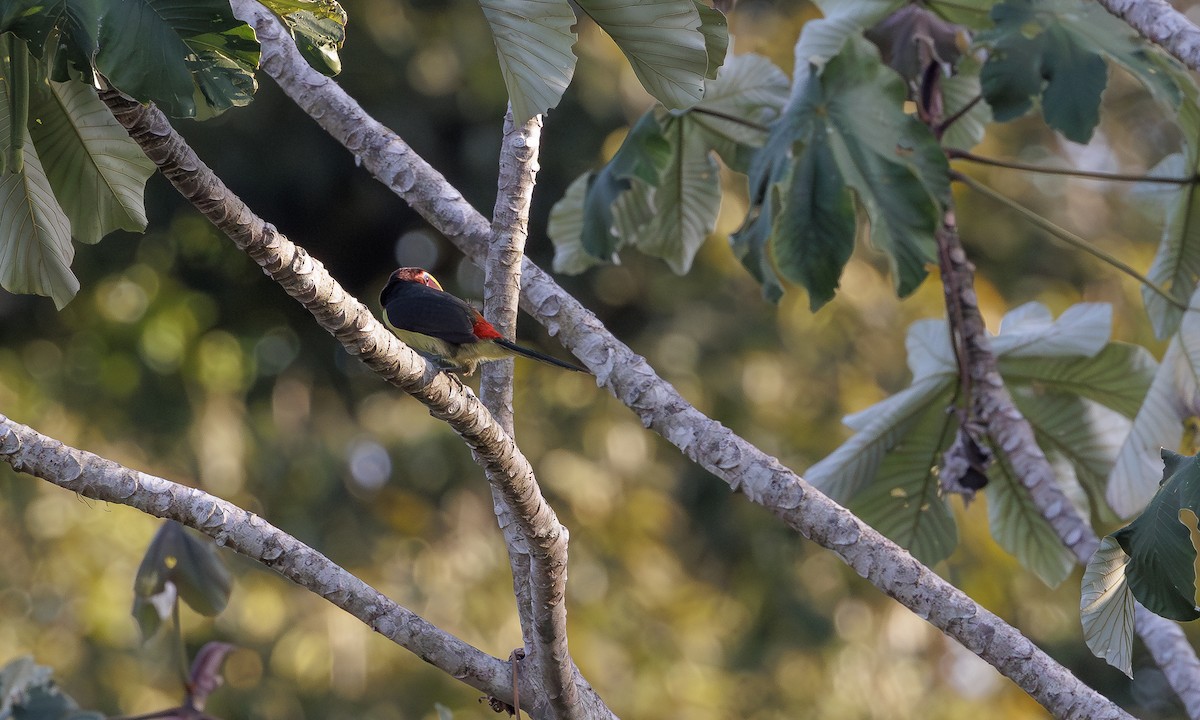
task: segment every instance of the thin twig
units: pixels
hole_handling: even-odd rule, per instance
[[[1132,174],[1109,173],[1062,168],[1049,167],[985,157],[960,149],[949,148],[944,151],[950,160],[961,160],[989,166],[1036,173],[1120,182],[1140,182],[1160,184],[1188,185],[1200,182],[1200,174],[1194,174],[1189,177],[1168,177]]]
[[[1025,219],[1054,237],[1095,257],[1132,278],[1162,298],[1172,306],[1182,311],[1189,311],[1188,306],[1127,264],[1091,244],[1081,237],[1050,221],[1025,207],[1019,203],[1003,195],[962,173],[952,172],[952,179],[962,182],[972,189],[1006,206],[1019,214]]]

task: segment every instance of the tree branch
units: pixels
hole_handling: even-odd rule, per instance
[[[1087,520],[1078,514],[1057,483],[1054,469],[1037,443],[1031,426],[1016,407],[1001,378],[979,308],[973,282],[975,268],[968,260],[960,242],[953,211],[948,211],[937,240],[946,250],[940,254],[942,279],[952,334],[959,336],[966,351],[974,410],[995,445],[1004,449],[1013,466],[1014,473],[1064,545],[1072,550],[1081,563],[1087,564],[1100,542]],[[1200,720],[1200,662],[1183,632],[1175,623],[1153,614],[1138,604],[1135,627],[1193,720]]]
[[[157,517],[179,521],[212,537],[215,541],[261,563],[300,586],[320,596],[435,667],[481,691],[502,698],[512,697],[510,665],[473,647],[400,606],[317,551],[250,512],[200,490],[128,468],[94,454],[64,444],[0,414],[0,458],[18,471],[30,474],[88,498],[130,506]]]
[[[1019,633],[840,506],[828,499],[776,460],[692,407],[641,358],[609,333],[597,318],[526,257],[523,263],[522,306],[594,371],[600,383],[641,417],[643,424],[676,445],[685,455],[779,517],[792,528],[836,553],[862,576],[1000,670],[1059,718],[1127,718],[1116,705],[1081,683]],[[235,12],[254,26],[263,49],[262,66],[291,98],[355,156],[374,175],[406,201],[477,264],[485,263],[489,233],[488,222],[441,176],[398,137],[368,115],[335,82],[310,69],[272,15],[250,0],[233,0]]]
[[[531,566],[524,538],[514,529],[511,509],[497,491],[493,491],[496,512],[508,546],[514,587],[525,643],[535,667],[539,668],[544,691],[538,697],[547,699],[556,718],[580,718],[579,695],[575,682],[578,674],[568,652],[565,603],[568,533],[564,527],[553,546],[546,549],[555,558],[546,577],[530,577],[537,568]],[[484,293],[485,315],[502,334],[515,339],[520,283],[520,271],[528,229],[528,218],[536,176],[542,123],[537,115],[522,126],[514,126],[511,106],[505,116],[503,138],[499,161],[498,190],[493,216],[492,236],[486,260]],[[513,364],[511,360],[483,365],[480,398],[511,437],[513,433]]]
[[[317,261],[252,212],[196,155],[155,106],[145,107],[109,88],[98,94],[129,134],[177,190],[296,300],[312,313],[320,326],[337,338],[351,355],[360,358],[372,371],[426,405],[432,416],[449,424],[464,440],[489,479],[513,509],[519,529],[526,538],[534,567],[535,597],[540,592],[553,599],[558,572],[556,547],[565,540],[565,531],[542,496],[531,465],[508,434],[495,421],[470,390],[457,379],[438,371],[386,329],[363,304],[348,294]],[[590,717],[611,717],[611,713],[597,696],[589,694],[585,699]]]
[[[1200,71],[1200,29],[1165,0],[1099,0],[1100,4],[1112,14],[1123,20],[1145,38],[1159,45],[1192,70]]]

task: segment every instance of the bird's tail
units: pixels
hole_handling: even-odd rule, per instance
[[[588,372],[585,368],[575,365],[521,346],[501,338],[493,341],[496,344],[514,353],[568,370],[579,372]]]

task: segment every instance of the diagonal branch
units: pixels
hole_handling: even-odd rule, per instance
[[[973,281],[975,268],[967,258],[960,241],[953,211],[948,211],[937,239],[945,251],[940,253],[942,279],[952,334],[959,337],[966,352],[974,412],[984,424],[993,443],[1004,450],[1013,465],[1014,473],[1065,546],[1072,550],[1081,563],[1086,564],[1099,545],[1099,540],[1087,520],[1079,514],[1058,485],[1054,469],[1037,443],[1032,428],[1016,407],[1002,381],[979,308]],[[1154,614],[1137,604],[1135,627],[1175,691],[1183,701],[1192,720],[1200,720],[1200,661],[1178,625]]]
[[[250,512],[200,490],[130,469],[88,452],[70,447],[0,414],[0,458],[16,470],[34,475],[85,497],[126,505],[157,517],[176,520],[210,536],[219,543],[253,559],[325,599],[435,667],[481,691],[499,697],[511,697],[509,665],[450,635],[383,595],[317,551]]]
[[[1112,14],[1122,19],[1143,37],[1159,45],[1192,70],[1200,71],[1200,29],[1186,17],[1165,0],[1099,0],[1100,4]]]
[[[535,578],[523,537],[516,530],[510,507],[499,493],[493,490],[495,509],[508,547],[514,587],[525,645],[530,651],[534,667],[539,668],[544,694],[557,718],[579,717],[579,702],[575,669],[568,652],[565,600],[568,534],[565,527],[553,549],[555,560],[548,577]],[[519,127],[515,126],[511,107],[505,116],[503,140],[499,160],[498,190],[485,269],[485,315],[506,337],[515,338],[520,284],[520,271],[528,229],[528,219],[537,169],[542,123],[539,115]],[[513,437],[513,362],[509,360],[483,365],[480,397],[497,421]]]
[[[196,155],[155,106],[145,107],[111,89],[103,89],[100,96],[124,128],[176,189],[295,299],[308,309],[321,327],[338,339],[349,353],[361,360],[378,375],[426,405],[432,416],[449,424],[464,440],[489,479],[511,507],[531,552],[535,593],[562,603],[566,598],[554,596],[560,565],[558,547],[565,542],[565,530],[542,496],[531,465],[508,434],[499,426],[470,390],[458,380],[436,370],[387,330],[364,305],[347,293],[318,262],[251,211]],[[585,696],[592,718],[612,715],[596,695]]]
[[[773,458],[692,407],[639,356],[610,334],[597,318],[527,258],[523,261],[522,306],[589,366],[603,385],[638,415],[644,424],[674,444],[688,457],[781,518],[790,527],[831,550],[873,584],[992,664],[1058,717],[1089,718],[1129,717],[1108,700],[1085,686],[1013,628],[983,608],[842,507],[827,498]],[[371,173],[404,199],[475,262],[483,265],[490,232],[487,221],[440,175],[398,137],[368,115],[331,80],[311,71],[271,14],[250,0],[234,0],[235,12],[254,26],[263,49],[262,64],[291,98],[333,136],[348,148]]]

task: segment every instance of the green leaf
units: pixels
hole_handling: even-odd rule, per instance
[[[668,109],[687,108],[701,100],[704,94],[704,81],[709,72],[708,42],[701,28],[704,21],[692,0],[656,0],[640,3],[631,3],[626,0],[582,0],[579,5],[616,43],[630,62],[634,72],[645,89]],[[723,32],[710,23],[710,34]]]
[[[1134,599],[1126,581],[1125,570],[1129,559],[1116,540],[1110,536],[1102,539],[1099,548],[1087,564],[1082,581],[1080,607],[1085,642],[1092,652],[1132,678],[1132,653],[1135,613]]]
[[[829,60],[819,78],[813,69],[807,79],[794,84],[792,97],[749,172],[751,206],[741,228],[730,237],[736,254],[771,295],[778,282],[770,258],[789,261],[795,279],[814,283],[808,289],[815,308],[829,298],[839,279],[831,274],[844,263],[845,249],[852,246],[865,216],[873,243],[888,254],[899,295],[910,295],[925,277],[925,265],[935,260],[935,234],[941,222],[941,201],[949,198],[949,171],[943,152],[928,128],[901,111],[906,92],[898,76],[879,62],[875,48],[862,37],[845,41],[841,53]],[[842,234],[821,236],[823,250],[834,249],[832,257],[814,258],[803,242],[816,237],[816,229],[799,235],[794,230],[812,219],[814,211],[825,217],[824,231]],[[854,191],[860,221],[853,226],[845,221],[847,205],[841,194],[846,187]],[[815,172],[815,167],[830,168],[826,159],[805,157],[809,153],[831,154],[839,175]],[[837,204],[827,209],[799,200],[805,193]],[[794,262],[801,257],[811,266],[802,273]]]
[[[1186,303],[1200,280],[1200,188],[1195,183],[1179,186],[1144,183],[1134,191],[1139,198],[1152,198],[1162,204],[1162,231],[1159,247],[1146,275],[1149,280],[1165,290],[1178,301]],[[1157,338],[1164,339],[1176,331],[1183,316],[1183,311],[1151,291],[1143,289],[1143,300]],[[1182,154],[1169,155],[1148,173],[1152,176],[1179,177],[1200,171],[1200,155],[1191,143],[1187,147],[1187,158]],[[1200,133],[1200,108],[1195,104],[1197,99],[1190,94],[1185,107],[1179,114],[1181,129],[1187,133],[1189,127]]]
[[[572,78],[576,59],[571,49],[577,36],[571,29],[577,19],[567,0],[481,0],[481,5],[492,32],[513,111],[515,122],[519,125],[557,105]]]
[[[893,446],[880,463],[874,481],[855,496],[849,508],[863,520],[906,549],[924,564],[931,565],[948,557],[957,545],[957,533],[953,517],[945,501],[939,495],[939,484],[935,469],[940,462],[942,454],[954,438],[954,417],[947,412],[926,412],[906,432],[902,441]],[[942,393],[932,404],[944,408],[950,403],[950,393]]]
[[[327,75],[332,76],[341,72],[341,61],[338,53],[344,41],[347,15],[337,0],[262,0],[263,4],[283,21],[301,53],[310,66]]]
[[[61,83],[51,81],[41,84],[34,98],[30,133],[55,195],[70,221],[72,234],[79,242],[94,243],[113,230],[143,231],[147,223],[144,207],[144,185],[156,168],[114,118],[92,87],[76,81]]]
[[[98,49],[95,59],[96,67],[118,88],[142,102],[154,102],[173,117],[206,117],[249,102],[256,87],[254,76],[259,57],[259,49],[252,29],[234,17],[226,0],[109,0],[103,4],[99,20]]]
[[[999,362],[1000,370],[1006,381],[1013,383],[1036,384],[1089,399],[1129,417],[1134,416],[1140,408],[1156,372],[1158,365],[1146,349],[1140,346],[1113,342],[1092,357],[1038,358],[1002,357]]]
[[[656,190],[653,195],[653,212],[647,225],[639,231],[633,243],[645,253],[664,259],[675,273],[684,274],[689,270],[696,253],[707,237],[715,228],[721,200],[719,168],[700,129],[687,118],[666,117],[662,121],[662,133],[671,145],[672,152],[666,165],[661,168]]]
[[[555,250],[552,267],[555,272],[575,275],[604,262],[585,252],[581,239],[584,222],[583,206],[590,175],[585,173],[571,183],[563,197],[553,207],[549,216],[547,231]]]
[[[1119,516],[1127,518],[1141,511],[1157,490],[1161,478],[1159,448],[1179,448],[1187,420],[1197,414],[1188,399],[1196,398],[1200,388],[1200,290],[1192,297],[1191,311],[1185,314],[1176,335],[1172,339],[1156,372],[1128,436],[1120,450],[1108,483],[1107,502]]]
[[[796,72],[811,65],[820,68],[840,51],[848,37],[860,35],[885,17],[904,5],[903,0],[822,0],[816,3],[823,13],[823,18],[805,23],[794,51]]]
[[[1195,456],[1182,456],[1164,449],[1161,454],[1165,463],[1164,482],[1144,512],[1128,525],[1112,534],[1130,559],[1124,571],[1133,596],[1149,610],[1169,619],[1187,621],[1200,618],[1196,600],[1195,549],[1188,526],[1181,521],[1181,511],[1200,512],[1200,464]]]
[[[953,116],[981,95],[980,63],[971,56],[964,56],[957,64],[955,74],[948,78],[943,78],[940,83],[946,118]],[[975,102],[973,107],[948,127],[942,138],[942,145],[947,148],[969,150],[982,142],[987,125],[993,121],[992,110],[986,102]]]
[[[1108,303],[1081,303],[1067,307],[1056,321],[1047,307],[1039,302],[1029,302],[1006,313],[1001,323],[1000,332],[993,342],[993,352],[999,357],[1009,358],[1034,357],[1094,356],[1106,347],[1111,335],[1112,309]]]
[[[1010,120],[1028,112],[1039,97],[1046,122],[1075,142],[1087,142],[1099,118],[1099,100],[1107,79],[1106,59],[1122,65],[1160,101],[1173,109],[1178,104],[1183,87],[1193,84],[1185,74],[1176,70],[1177,63],[1137,35],[1128,26],[1096,4],[1080,0],[1009,0],[992,8],[995,28],[980,34],[976,39],[991,49],[982,73],[984,94],[999,121]]]
[[[768,59],[762,56],[749,53],[733,57],[722,66],[715,80],[706,84],[705,98],[684,116],[711,134],[712,147],[718,151],[727,164],[734,166],[734,158],[728,155],[728,149],[719,144],[719,139],[745,146],[762,146],[768,134],[754,125],[766,127],[779,116],[787,99],[789,83],[786,75]],[[725,118],[738,118],[740,122]]]
[[[61,691],[52,679],[52,668],[35,664],[31,657],[23,656],[7,663],[0,671],[0,718],[19,720],[103,720],[103,713],[82,711],[73,699]]]
[[[806,149],[783,182],[787,194],[782,199],[782,209],[774,228],[776,240],[771,246],[775,266],[782,277],[805,288],[809,294],[810,308],[814,313],[834,296],[843,270],[853,251],[856,221],[853,203],[828,142],[825,122],[818,121]]]
[[[707,59],[707,65],[704,76],[707,80],[715,79],[726,58],[729,42],[728,23],[724,15],[718,10],[709,6],[700,0],[693,0],[693,4],[701,19],[700,31],[704,36]],[[705,97],[709,94],[706,86]]]
[[[1052,587],[1057,586],[1069,575],[1076,562],[1073,552],[1065,546],[1006,462],[1003,453],[992,447],[997,460],[988,471],[987,504],[990,532],[998,544],[1024,567],[1035,573],[1043,582]]]
[[[178,591],[179,596],[195,611],[207,616],[215,616],[224,609],[231,591],[231,576],[218,556],[211,541],[197,539],[176,521],[167,520],[161,527],[151,542],[140,566],[134,583],[135,597],[133,615],[142,623],[149,615],[148,608],[155,607],[154,599],[168,589],[168,582]],[[159,619],[163,616],[163,608],[157,607]]]
[[[13,293],[33,293],[52,297],[60,310],[78,293],[79,282],[69,268],[74,256],[69,219],[58,203],[37,152],[26,131],[23,169],[19,172],[0,173],[0,286]],[[0,153],[7,153],[9,132],[8,94],[4,85],[0,83]]]
[[[583,249],[597,259],[610,260],[620,245],[621,237],[615,232],[613,222],[613,204],[623,192],[630,188],[630,182],[634,177],[651,186],[658,186],[660,169],[671,161],[671,148],[652,112],[648,112],[635,124],[610,162],[598,172],[589,176],[584,205],[584,226],[580,235]]]

